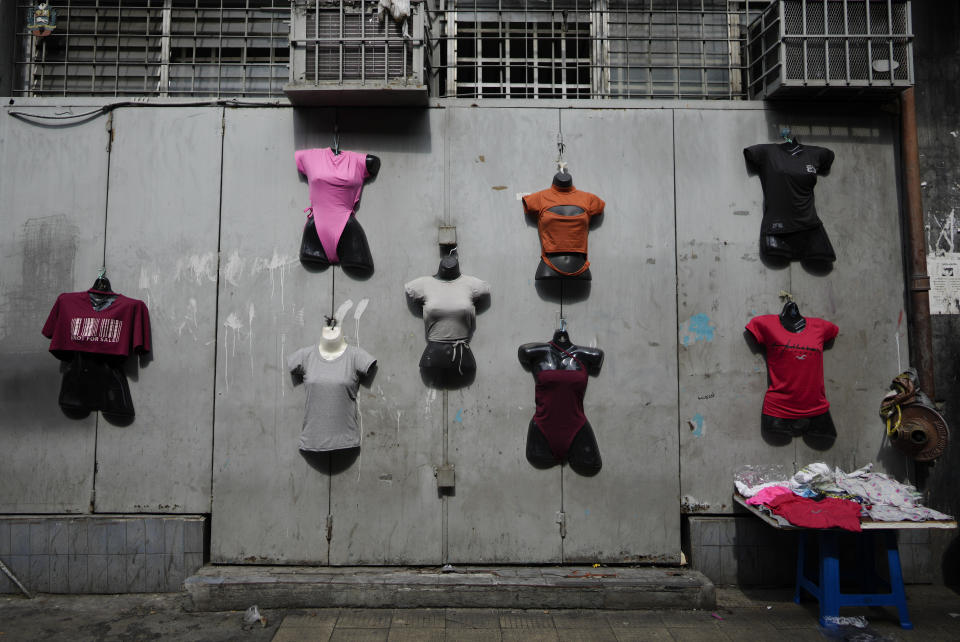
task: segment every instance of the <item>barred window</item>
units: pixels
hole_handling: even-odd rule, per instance
[[[395,24],[384,25],[376,20],[377,1],[321,0],[323,11],[314,11],[292,48],[290,37],[292,7],[283,0],[65,0],[55,4],[58,21],[53,35],[36,38],[25,28],[34,6],[18,4],[17,95],[280,97],[291,76],[291,51],[308,44],[309,54],[296,73],[315,82],[341,82],[346,78],[394,80],[407,77],[412,66],[424,67],[411,52],[424,50],[430,95],[437,97],[508,98],[744,98],[746,82],[744,46],[748,26],[771,0],[460,0],[418,5],[414,15],[425,15],[424,42]],[[393,37],[403,46],[391,46]]]
[[[288,39],[289,7],[266,0],[67,0],[53,5],[57,12],[56,30],[48,37],[33,37],[25,26],[33,6],[25,5],[17,7],[22,28],[17,63],[19,93],[34,96],[80,95],[113,96],[280,96],[288,77],[289,44]]]
[[[768,6],[769,0],[454,0],[452,8],[442,13],[445,45],[433,58],[436,94],[450,96],[522,98],[539,97],[585,98],[644,97],[700,99],[745,97],[745,43],[748,24]]]

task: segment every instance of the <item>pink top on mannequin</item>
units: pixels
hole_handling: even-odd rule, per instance
[[[298,170],[307,176],[314,224],[323,249],[331,263],[338,263],[337,245],[343,231],[360,198],[364,179],[370,176],[366,166],[366,154],[342,150],[338,155],[329,148],[296,150],[295,158]]]

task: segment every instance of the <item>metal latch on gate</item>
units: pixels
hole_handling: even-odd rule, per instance
[[[437,481],[438,488],[451,488],[455,487],[455,468],[453,464],[445,464],[435,468],[434,470]]]
[[[559,524],[560,528],[560,534],[561,538],[565,538],[567,533],[566,524],[566,517],[565,512],[559,510],[556,514],[555,522]]]

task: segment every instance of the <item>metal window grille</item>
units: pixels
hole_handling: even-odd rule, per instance
[[[322,81],[388,82],[408,79],[412,74],[414,66],[413,58],[414,44],[409,36],[404,38],[404,30],[410,26],[387,18],[378,20],[375,2],[359,2],[355,6],[343,4],[323,4],[317,2],[307,9],[305,17],[306,37],[303,42],[305,54],[304,80],[316,84]]]
[[[34,38],[25,27],[30,5],[19,5],[18,95],[278,96],[309,85],[339,84],[348,91],[360,86],[423,86],[425,65],[431,96],[531,98],[659,97],[664,98],[745,98],[744,46],[747,27],[770,4],[770,0],[445,0],[435,12],[414,0],[412,17],[403,24],[375,19],[375,0],[296,0],[292,8],[283,0],[65,0],[57,6],[58,29],[48,38]],[[299,32],[297,8],[310,13]]]
[[[33,36],[24,28],[32,5],[18,6],[19,34],[17,94],[34,96],[79,95],[126,96],[279,96],[289,75],[288,6],[275,6],[272,0],[67,0],[62,4],[56,3],[57,27],[54,34],[41,39]]]
[[[772,4],[749,28],[750,78],[750,94],[755,97],[806,96],[829,93],[836,95],[884,95],[901,90],[913,82],[910,2],[906,0],[781,0]]]
[[[765,0],[453,0],[451,7],[432,16],[443,43],[431,42],[431,70],[434,95],[481,97],[549,97],[580,98],[598,97],[719,98],[745,98],[744,49],[748,24],[770,4]]]
[[[592,25],[589,12],[563,11],[532,12],[527,16],[512,12],[499,16],[476,12],[459,13],[453,26],[456,36],[448,40],[449,54],[457,63],[447,70],[448,94],[464,97],[561,98],[585,98],[591,96]]]

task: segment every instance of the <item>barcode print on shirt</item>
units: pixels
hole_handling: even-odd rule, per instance
[[[71,320],[71,340],[76,341],[82,341],[112,343],[119,342],[123,324],[122,320],[115,319],[83,318],[76,317]]]

